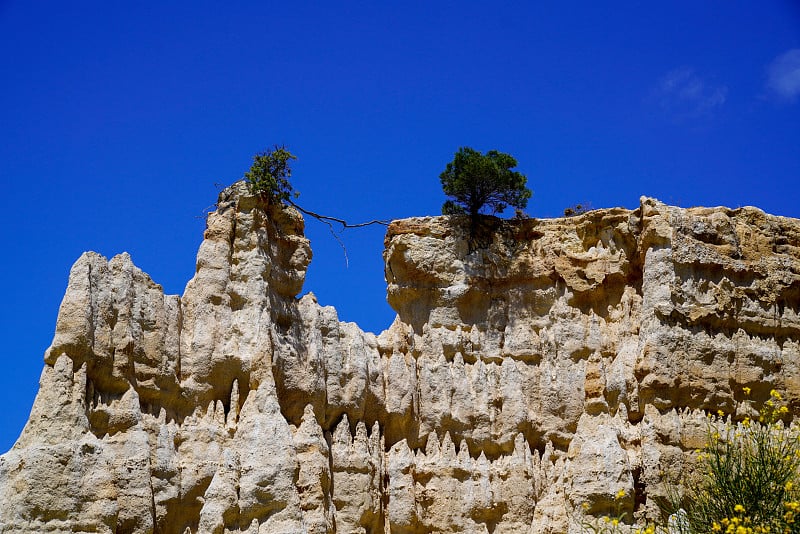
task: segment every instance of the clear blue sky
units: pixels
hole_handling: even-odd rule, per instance
[[[438,176],[460,145],[514,154],[534,193],[528,212],[535,217],[557,216],[574,203],[635,208],[641,194],[679,205],[755,205],[773,214],[800,217],[800,3],[795,1],[561,2],[197,2],[145,2],[123,10],[117,2],[63,2],[0,0],[0,176],[6,196],[0,279],[5,280],[0,335],[4,342],[0,378],[0,451],[10,447],[27,419],[71,265],[85,249],[111,256],[124,251],[170,293],[181,293],[192,273],[206,208],[214,203],[219,187],[241,178],[255,152],[276,143],[286,143],[299,158],[294,167],[294,183],[306,208],[355,221],[438,214],[443,199]],[[305,289],[339,310],[340,318],[377,332],[387,327],[395,316],[386,303],[382,258],[383,227],[343,232],[350,266],[323,224],[307,222],[314,253]]]

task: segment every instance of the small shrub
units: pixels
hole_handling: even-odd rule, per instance
[[[774,390],[760,413],[759,421],[744,420],[737,425],[731,423],[723,424],[721,411],[709,426],[709,439],[705,448],[698,452],[698,475],[685,484],[687,491],[682,504],[686,519],[684,528],[680,529],[681,534],[715,533],[756,534],[769,532],[791,534],[800,533],[800,521],[794,521],[800,514],[800,433],[795,425],[785,425],[782,420],[788,412],[780,394]],[[749,388],[745,388],[745,393],[749,395]]]
[[[676,498],[663,510],[671,515],[667,523],[649,524],[642,528],[630,527],[623,524],[624,516],[608,517],[581,522],[582,531],[594,534],[619,534],[630,531],[640,534],[800,534],[800,429],[794,424],[784,424],[789,412],[779,392],[773,390],[760,412],[758,422],[746,418],[737,424],[725,421],[723,411],[709,417],[708,442],[704,448],[697,451],[698,461],[695,477],[682,481],[685,491],[682,499]],[[744,388],[745,395],[749,395],[750,389]],[[674,496],[676,488],[672,487],[670,491]]]
[[[291,173],[290,162],[297,159],[284,145],[275,145],[272,149],[256,154],[253,159],[253,163],[249,171],[244,174],[244,178],[248,183],[251,193],[265,196],[273,200],[284,202],[288,201],[292,196],[299,196],[293,188],[289,180]]]
[[[565,208],[563,213],[564,217],[572,217],[580,215],[588,212],[592,210],[591,204],[587,203],[579,203],[567,208]]]
[[[626,514],[620,511],[619,503],[625,496],[625,491],[621,490],[614,496],[617,503],[617,513],[612,516],[607,515],[599,518],[594,518],[590,520],[582,518],[580,522],[581,529],[583,532],[595,534],[620,534],[627,531],[625,528],[625,522]],[[584,503],[583,507],[585,512],[589,508],[588,504]]]
[[[649,524],[644,527],[638,527],[629,525],[626,520],[630,519],[629,515],[621,511],[621,501],[625,496],[624,490],[620,490],[615,496],[615,500],[617,503],[617,513],[614,515],[606,515],[599,518],[591,518],[583,517],[579,522],[581,531],[586,534],[668,534],[668,529],[653,524]],[[588,504],[584,504],[584,511],[588,510]]]

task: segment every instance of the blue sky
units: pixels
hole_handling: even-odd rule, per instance
[[[459,146],[512,153],[534,192],[527,211],[534,217],[557,216],[574,203],[635,208],[642,194],[676,205],[755,205],[773,214],[800,217],[800,3],[787,1],[621,2],[601,6],[599,2],[328,2],[154,2],[123,9],[115,2],[0,1],[0,175],[6,197],[0,278],[6,282],[0,320],[3,372],[0,376],[0,451],[11,447],[27,418],[71,264],[87,249],[109,256],[125,251],[169,293],[181,293],[192,273],[205,213],[220,189],[246,172],[254,153],[276,143],[285,143],[298,156],[293,181],[305,208],[355,221],[438,214],[443,200],[438,176]],[[383,227],[342,232],[350,266],[325,226],[311,220],[306,224],[314,253],[305,288],[339,311],[340,318],[377,332],[387,327],[395,316],[386,303],[382,258]]]

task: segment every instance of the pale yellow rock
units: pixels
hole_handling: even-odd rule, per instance
[[[657,514],[656,498],[665,494],[664,478],[693,468],[692,451],[705,443],[708,412],[720,409],[738,420],[751,416],[773,387],[784,392],[792,407],[800,405],[800,221],[767,215],[754,208],[675,208],[644,197],[637,210],[607,209],[563,219],[482,220],[473,236],[464,217],[427,217],[394,221],[387,230],[385,256],[388,301],[398,313],[390,329],[376,336],[339,321],[335,309],[320,306],[312,294],[300,295],[311,252],[299,212],[253,197],[242,182],[223,191],[197,254],[197,271],[181,297],[167,295],[124,254],[108,260],[95,253],[84,253],[73,266],[29,421],[13,449],[0,457],[0,532],[201,533],[536,533],[580,532],[578,516],[584,504],[593,515],[629,510],[638,521]],[[742,403],[744,386],[751,388],[752,405]]]
[[[305,409],[301,425],[296,431],[293,438],[298,460],[299,470],[298,477],[296,482],[303,512],[304,523],[310,534],[325,533],[333,530],[333,518],[335,514],[335,508],[331,500],[332,494],[331,489],[332,485],[331,460],[330,449],[322,429],[317,422],[310,403]]]

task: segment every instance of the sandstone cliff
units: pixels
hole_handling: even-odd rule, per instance
[[[87,252],[73,266],[29,421],[13,449],[0,458],[0,532],[185,533],[280,533],[569,532],[576,508],[603,514],[620,488],[627,493],[620,505],[638,518],[654,513],[663,475],[691,465],[691,452],[705,442],[705,413],[719,409],[744,418],[741,389],[749,386],[756,401],[765,400],[771,387],[784,391],[795,409],[800,401],[800,221],[767,215],[755,208],[678,209],[644,197],[638,210],[603,209],[569,219],[505,221],[489,219],[472,240],[465,220],[440,217],[397,220],[387,229],[385,257],[389,301],[398,314],[392,327],[377,337],[337,318],[334,308],[319,306],[312,294],[298,298],[311,255],[300,214],[250,197],[241,182],[222,192],[197,256],[197,271],[182,297],[167,295],[123,253],[109,260]]]

